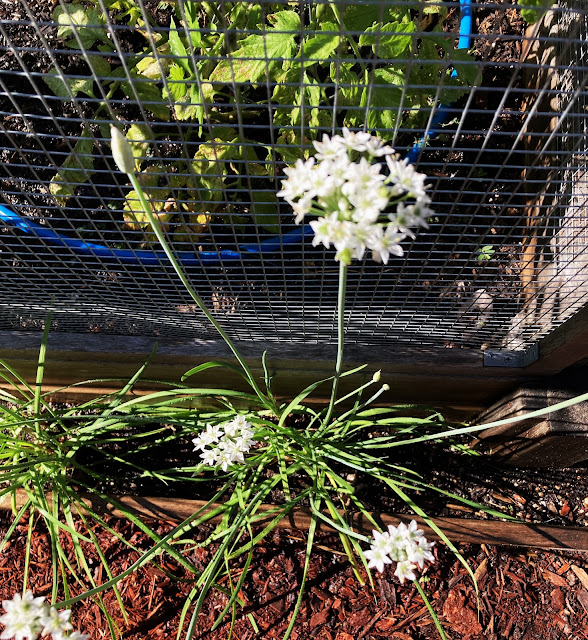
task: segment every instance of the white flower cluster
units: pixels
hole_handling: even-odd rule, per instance
[[[379,572],[383,572],[385,565],[393,562],[397,563],[394,574],[403,583],[405,579],[416,580],[415,570],[418,566],[422,571],[425,561],[433,562],[435,558],[431,551],[435,543],[427,541],[422,530],[417,529],[417,523],[413,519],[407,527],[403,522],[396,527],[390,525],[387,532],[372,531],[374,540],[370,549],[364,552],[365,557],[369,560],[368,568],[376,568]]]
[[[35,640],[39,635],[44,636],[52,635],[53,640],[86,640],[90,636],[76,631],[72,631],[73,627],[69,621],[71,610],[60,611],[44,602],[45,597],[35,597],[31,591],[27,591],[21,598],[20,594],[15,594],[12,600],[3,600],[3,608],[6,613],[0,617],[0,623],[5,627],[0,636],[2,640],[12,639],[17,640]]]
[[[328,137],[325,133],[322,142],[313,142],[316,155],[305,161],[298,159],[294,167],[284,169],[287,179],[282,181],[282,190],[278,192],[292,207],[296,215],[295,223],[300,224],[307,214],[320,216],[309,223],[315,234],[312,245],[322,244],[328,249],[332,243],[337,250],[336,259],[348,264],[354,259],[363,259],[366,249],[371,250],[374,261],[387,263],[391,254],[402,257],[403,251],[400,242],[414,235],[411,228],[428,227],[426,220],[434,213],[428,206],[431,200],[426,193],[425,175],[418,172],[406,160],[402,160],[378,138],[366,132],[352,132],[344,127],[342,136]],[[380,156],[385,158],[388,174],[382,173],[382,164],[372,161]]]
[[[253,438],[254,434],[251,424],[241,415],[237,415],[233,420],[219,425],[214,425],[207,424],[206,430],[198,437],[193,439],[195,450],[201,450],[200,457],[205,464],[212,466],[220,466],[223,471],[227,471],[228,467],[235,463],[244,463],[244,456],[255,442]]]

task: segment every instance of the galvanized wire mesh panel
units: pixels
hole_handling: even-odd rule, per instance
[[[174,335],[183,338],[213,336],[158,249],[131,188],[110,159],[108,125],[115,121],[134,143],[140,177],[194,284],[228,332],[238,340],[334,341],[337,274],[332,252],[313,247],[294,222],[290,208],[275,197],[286,164],[312,152],[312,141],[346,127],[374,131],[429,175],[436,215],[399,258],[384,267],[366,260],[350,267],[348,302],[349,340],[377,345],[400,341],[452,346],[524,348],[559,325],[587,300],[584,256],[586,219],[586,8],[559,3],[537,25],[529,28],[513,2],[358,1],[267,3],[113,0],[48,1],[8,0],[0,7],[0,132],[2,219],[0,322],[5,329],[38,327],[48,308],[55,308],[55,327],[61,330]]]

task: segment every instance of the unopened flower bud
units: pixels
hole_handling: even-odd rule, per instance
[[[381,377],[381,370],[379,370],[373,374],[372,382],[375,383],[379,382]]]
[[[134,173],[135,161],[132,149],[128,141],[118,128],[111,124],[111,144],[112,156],[120,171],[124,173]]]
[[[388,384],[384,384],[382,387],[383,392],[384,391],[386,391],[390,390],[390,386]]]

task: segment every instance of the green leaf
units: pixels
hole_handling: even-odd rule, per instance
[[[281,230],[280,224],[280,220],[278,212],[278,202],[275,193],[270,191],[252,191],[251,214],[256,224],[262,227],[271,233],[279,234]]]
[[[202,37],[198,17],[198,8],[196,2],[186,2],[184,5],[184,13],[186,20],[186,25],[189,31],[190,40],[194,49],[202,48]]]
[[[288,11],[281,11],[267,16],[268,22],[273,25],[276,31],[291,32],[299,32],[292,34],[295,36],[299,34],[301,27],[301,22],[298,13],[294,11],[286,10]]]
[[[520,11],[522,18],[529,24],[533,24],[539,20],[545,11],[553,5],[554,0],[517,0],[518,5],[522,7]]]
[[[90,66],[94,74],[99,78],[109,77],[111,72],[111,65],[105,57],[98,55],[89,55],[88,58]]]
[[[114,68],[111,72],[111,77],[117,79],[126,79],[127,77],[125,68],[122,66],[121,66]]]
[[[275,126],[288,125],[291,121],[291,113],[297,97],[299,94],[299,89],[296,85],[300,83],[301,79],[301,65],[295,65],[280,74],[276,79],[276,84],[273,91],[271,100],[274,107],[274,113],[273,122]]]
[[[169,43],[171,52],[177,62],[183,69],[187,73],[189,77],[193,75],[191,67],[188,53],[181,39],[174,20],[172,18],[170,23],[171,27],[169,33]]]
[[[458,79],[464,83],[475,86],[480,84],[481,76],[481,72],[480,67],[473,56],[467,51],[463,49],[457,49],[449,52],[448,56],[454,69],[456,70]]]
[[[221,200],[224,187],[224,177],[227,173],[226,161],[239,158],[239,149],[237,145],[227,144],[219,138],[215,138],[208,143],[201,144],[194,157],[192,164],[192,169],[195,176],[195,180],[199,187],[202,186],[209,190],[209,194],[201,193],[202,200]]]
[[[137,179],[149,202],[153,213],[162,208],[164,202],[169,195],[169,188],[159,186],[160,177],[165,174],[162,166],[149,166],[143,171],[137,174]],[[123,218],[128,225],[132,228],[143,227],[149,223],[138,194],[135,190],[129,190],[125,196],[125,201],[123,209]],[[167,222],[169,219],[161,221]]]
[[[53,92],[58,97],[69,99],[76,96],[80,93],[83,93],[90,97],[94,97],[93,86],[93,82],[92,78],[81,78],[73,79],[65,77],[66,83],[63,82],[56,69],[51,69],[48,74],[44,76],[43,80]]]
[[[49,191],[61,205],[65,205],[67,199],[73,195],[77,186],[84,183],[93,172],[94,166],[94,159],[91,154],[93,146],[93,142],[88,131],[84,130],[81,137],[73,147],[73,152],[69,155],[61,166],[57,174],[53,178],[49,186]]]
[[[336,33],[316,33],[311,37],[304,40],[297,57],[303,59],[305,63],[315,63],[318,61],[325,61],[333,55],[337,50],[342,39],[338,32],[338,27],[334,23],[328,22],[323,22],[320,28],[324,31],[331,31]]]
[[[148,216],[143,207],[136,191],[132,190],[125,195],[125,202],[123,210],[123,217],[127,225],[131,228],[135,228],[144,229],[150,227],[150,222]],[[149,202],[152,212],[164,227],[175,215],[174,211],[167,212],[162,209],[163,203],[169,195],[169,189],[153,189],[153,195]]]
[[[196,83],[192,83],[189,89],[186,102],[178,101],[174,106],[174,111],[177,119],[180,120],[185,121],[189,120],[201,123],[204,119],[204,101]]]
[[[201,49],[203,48],[202,35],[200,29],[190,29],[189,34],[191,43],[194,50]]]
[[[216,361],[208,361],[189,370],[181,376],[181,381],[185,381],[187,378],[207,369],[216,367],[220,367],[228,369],[236,373],[241,377],[247,378],[241,367],[228,363]]]
[[[299,131],[294,131],[289,127],[279,129],[279,136],[274,147],[276,153],[280,154],[285,162],[290,163],[294,163],[302,157],[308,158],[309,154],[308,148],[313,146],[309,139],[305,136],[302,142]],[[303,146],[307,149],[303,154],[302,150]],[[271,160],[271,156],[267,159]]]
[[[150,111],[157,117],[163,120],[169,121],[170,117],[168,105],[165,103],[160,89],[155,82],[133,72],[131,72],[132,82],[123,82],[121,85],[122,90],[129,99],[136,100],[135,91],[144,107]]]
[[[187,26],[191,29],[193,28],[197,29],[199,26],[198,17],[199,7],[197,3],[191,0],[184,2],[184,14],[187,22]]]
[[[252,3],[247,6],[246,19],[243,29],[247,31],[255,30],[257,25],[259,24],[262,19],[262,8],[260,3]]]
[[[159,185],[162,177],[167,187],[167,180],[165,180],[167,172],[167,168],[161,165],[150,165],[143,171],[137,174],[137,178],[141,186],[148,198],[154,200],[167,198],[169,192],[165,192],[164,196],[161,195],[163,190]]]
[[[133,228],[141,228],[149,224],[147,217],[140,201],[138,193],[133,189],[126,194],[123,210],[123,218],[128,227]]]
[[[308,106],[305,115],[310,128],[308,132],[312,139],[319,137],[319,133],[318,129],[323,128],[328,128],[332,126],[332,116],[327,110],[318,108],[323,104],[323,99],[322,90],[315,80],[305,74],[304,79],[305,91],[306,97],[305,102]]]
[[[107,35],[105,30],[102,26],[105,20],[103,14],[96,9],[92,8],[86,9],[79,4],[58,5],[53,13],[53,18],[59,25],[57,37],[64,38],[74,38],[65,44],[72,48],[78,48],[80,45],[75,37],[76,32],[83,49],[92,47],[96,40],[108,41]]]
[[[209,77],[211,81],[226,84],[234,82],[239,83],[255,83],[268,76],[273,79],[276,71],[282,64],[282,59],[292,58],[296,45],[295,39],[300,29],[300,19],[297,13],[290,11],[284,11],[268,16],[268,20],[277,26],[267,29],[263,35],[251,35],[240,42],[240,47],[217,65]]]
[[[333,81],[337,83],[338,88],[338,98],[337,103],[338,107],[359,107],[362,91],[366,86],[355,73],[351,69],[353,65],[350,63],[340,63],[342,64],[331,63],[330,70],[330,75]]]
[[[147,78],[155,80],[159,80],[168,73],[170,64],[168,59],[160,56],[155,57],[151,56],[147,56],[138,61],[134,68],[138,73]],[[169,51],[165,51],[166,47],[161,47],[159,51],[162,54],[169,55]]]
[[[235,144],[225,144],[228,142],[235,142],[235,140],[230,141],[217,137],[206,143],[202,143],[199,148],[194,157],[194,161],[205,160],[206,166],[232,159],[239,159],[239,147]],[[220,129],[222,133],[223,128]]]
[[[185,80],[184,69],[175,63],[170,66],[167,85],[174,104],[174,113],[179,121],[194,120],[198,122],[202,122],[204,118],[204,99],[197,84],[192,80]],[[163,95],[167,98],[167,93],[164,89]]]
[[[391,22],[383,25],[376,24],[366,29],[365,33],[360,36],[359,41],[360,46],[371,45],[374,54],[381,58],[386,58],[393,59],[408,56],[412,42],[412,34],[415,30],[415,26],[411,19],[407,19],[400,22]]]
[[[254,147],[249,145],[255,144],[249,141],[245,141],[245,144],[239,148],[239,162],[232,162],[231,167],[236,175],[240,176],[246,173],[250,176],[264,177],[269,175],[266,165],[260,162]],[[231,128],[227,128],[225,136],[218,132],[218,128],[214,128],[214,135],[224,140],[229,141],[236,138],[236,134],[235,130]]]
[[[354,3],[347,7],[344,13],[343,19],[345,26],[345,30],[356,31],[364,31],[376,22],[381,22],[387,15],[383,3],[374,3],[366,4]]]
[[[135,123],[130,126],[125,136],[129,142],[135,159],[135,167],[138,172],[143,161],[142,158],[146,155],[149,148],[149,143],[150,135],[147,126]]]
[[[369,129],[394,129],[399,114],[398,109],[402,101],[404,82],[404,76],[401,71],[392,67],[373,70],[374,77],[373,86],[364,88],[361,98],[360,107],[367,107],[369,98],[369,109],[367,119],[367,125]]]
[[[447,8],[445,4],[441,4],[438,0],[424,0],[425,2],[424,6],[422,6],[422,11],[423,15],[431,14],[434,15],[439,15],[441,21],[445,20],[447,13]]]
[[[167,80],[167,89],[174,102],[182,101],[185,97],[189,89],[188,84],[185,80],[184,70],[177,64],[173,63],[169,68],[169,74]]]

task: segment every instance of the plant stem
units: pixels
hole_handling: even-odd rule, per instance
[[[139,197],[143,209],[160,244],[185,288],[195,302],[223,339],[234,355],[243,369],[251,386],[263,404],[275,413],[276,409],[274,404],[259,388],[251,371],[234,344],[224,330],[212,315],[201,298],[195,291],[174,254],[162,231],[159,221],[153,213],[149,202],[136,176],[132,173],[127,173],[134,189]]]
[[[337,356],[330,401],[328,409],[321,429],[326,428],[332,416],[338,390],[339,380],[341,376],[343,364],[343,358],[345,335],[345,324],[344,320],[345,310],[345,300],[347,276],[347,265],[341,260],[339,271],[337,315],[338,341]]]
[[[328,0],[328,3],[331,9],[339,27],[341,29],[341,33],[345,33],[346,30],[341,13],[338,6],[334,0]],[[346,35],[346,38],[361,68],[366,72],[366,65],[365,65],[357,44],[351,35]]]

